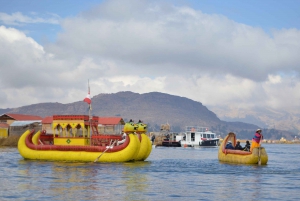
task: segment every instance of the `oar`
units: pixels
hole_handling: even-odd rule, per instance
[[[109,146],[107,146],[106,150],[99,155],[95,160],[94,163],[98,161],[103,154],[109,149],[111,148],[112,142],[111,144],[112,140],[111,139]],[[115,142],[114,140],[113,143]]]
[[[258,153],[258,165],[261,165],[261,146],[262,134],[259,142]]]

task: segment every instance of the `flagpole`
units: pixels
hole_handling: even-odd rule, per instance
[[[91,102],[89,105],[89,111],[90,125],[90,146],[92,143],[91,141],[92,137],[92,129],[93,131],[92,127],[92,123],[91,108]],[[89,79],[88,81],[88,89],[90,95],[90,90]]]
[[[91,121],[91,102],[89,105],[89,117]],[[88,94],[90,94],[90,90],[89,81],[88,79]]]

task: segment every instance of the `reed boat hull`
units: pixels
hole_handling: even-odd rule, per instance
[[[138,153],[140,148],[140,143],[135,134],[128,134],[129,142],[127,146],[120,150],[116,151],[107,152],[103,151],[95,151],[93,146],[89,146],[81,146],[78,151],[74,151],[54,150],[56,149],[48,150],[38,150],[43,148],[43,146],[52,146],[50,145],[36,145],[37,141],[35,137],[31,139],[33,145],[31,146],[32,148],[28,147],[26,143],[26,138],[33,134],[33,131],[27,130],[20,138],[18,142],[18,149],[21,156],[26,159],[37,160],[63,161],[69,161],[90,162],[94,162],[101,154],[101,156],[97,162],[125,162],[134,160]],[[85,150],[94,150],[92,151],[85,151],[84,148],[88,148]],[[53,145],[53,147],[57,147],[57,145]],[[41,133],[35,133],[38,135]],[[66,145],[61,147],[67,147]]]
[[[235,144],[236,142],[236,138],[234,133],[229,133],[225,138],[219,147],[218,156],[219,161],[228,163],[245,164],[258,164],[260,160],[260,164],[262,165],[266,165],[268,161],[268,156],[266,151],[264,147],[258,147],[253,149],[252,152],[237,150],[231,150],[225,149],[226,144],[229,139]]]
[[[39,142],[39,138],[41,134],[41,131],[37,131],[33,136],[32,138],[32,142],[34,145],[38,145],[39,144],[38,140]]]
[[[144,133],[140,134],[138,134],[140,139],[139,138],[141,146],[140,147],[139,151],[135,159],[137,161],[143,161],[147,159],[150,154],[152,150],[152,144],[148,136]]]
[[[261,149],[261,163],[262,165],[266,165],[268,161],[268,156],[264,147],[260,147],[260,148],[254,148],[251,154],[247,155],[242,155],[238,153],[228,153],[226,154],[222,152],[221,148],[219,148],[219,152],[218,155],[219,161],[224,162],[230,163],[245,164],[258,164],[259,158],[259,153],[258,155],[259,149]]]

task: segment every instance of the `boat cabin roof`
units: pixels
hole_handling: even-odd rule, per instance
[[[215,134],[213,133],[211,131],[210,132],[208,127],[206,127],[192,126],[186,126],[186,132],[203,132],[208,133]]]

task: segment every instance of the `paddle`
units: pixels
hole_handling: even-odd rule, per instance
[[[116,142],[114,140],[112,144],[112,140],[111,139],[109,146],[107,146],[106,150],[99,155],[94,161],[94,163],[98,161],[103,154],[109,149],[113,147],[110,146]]]
[[[259,142],[258,152],[259,150],[258,155],[258,165],[261,165],[261,146],[262,134]]]

